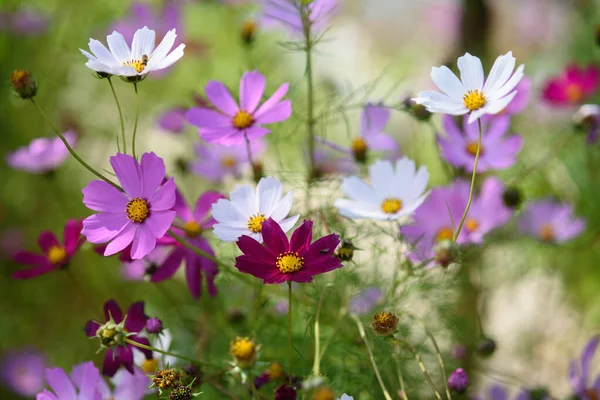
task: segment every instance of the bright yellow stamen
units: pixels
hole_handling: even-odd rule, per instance
[[[231,168],[235,166],[237,161],[233,156],[226,155],[221,158],[221,165],[226,168]]]
[[[141,60],[132,60],[124,62],[123,63],[124,66],[128,66],[132,67],[139,73],[140,73],[144,70],[148,62],[147,57]]]
[[[60,246],[52,246],[49,250],[47,256],[49,262],[54,265],[62,264],[66,259],[68,255],[64,247]]]
[[[144,200],[140,198],[134,198],[128,202],[126,210],[128,219],[132,221],[137,223],[141,223],[145,221],[149,214],[149,210],[148,203]]]
[[[483,107],[486,103],[485,97],[483,93],[476,89],[477,90],[469,90],[463,97],[464,106],[470,110],[477,110]]]
[[[387,198],[381,203],[381,208],[383,212],[389,214],[393,214],[399,211],[402,207],[402,202],[400,199],[396,198]]]
[[[554,229],[552,225],[550,224],[543,224],[539,231],[539,235],[542,240],[547,241],[552,241],[555,237]]]
[[[244,110],[239,110],[235,116],[234,115],[233,122],[232,120],[234,126],[239,129],[245,129],[249,127],[253,124],[254,120],[252,115],[248,113]]]
[[[311,400],[335,400],[335,394],[330,388],[322,387],[324,388],[319,388],[314,391]]]
[[[281,254],[277,257],[276,261],[276,265],[280,271],[280,272],[285,273],[293,273],[299,270],[303,267],[304,263],[304,259],[297,254],[299,253],[293,252],[288,252]]]
[[[465,221],[465,226],[468,232],[472,232],[478,229],[479,225],[479,221],[478,221],[474,219],[470,218]]]
[[[569,84],[565,90],[566,91],[566,95],[570,103],[576,103],[580,102],[583,97],[583,92],[581,88],[578,84]]]
[[[141,367],[142,371],[146,373],[147,374],[154,374],[158,369],[158,361],[155,359],[145,359],[142,364]]]
[[[247,226],[252,232],[257,233],[261,232],[262,230],[262,225],[266,220],[266,216],[262,213],[258,213],[258,214],[251,216],[249,220],[248,221]]]
[[[183,225],[183,228],[187,237],[192,238],[198,237],[202,233],[202,229],[200,225],[195,221],[192,220],[187,222]]]
[[[478,144],[478,142],[471,142],[467,144],[466,149],[467,153],[468,153],[471,155],[476,156],[477,152]],[[484,154],[483,153],[483,146],[481,146],[479,152],[480,155]]]
[[[250,361],[255,357],[256,353],[256,346],[251,338],[245,337],[237,337],[232,343],[230,348],[230,352],[234,357],[237,361],[246,362]]]
[[[439,242],[445,240],[452,240],[454,236],[453,230],[452,229],[447,227],[442,227],[438,232],[436,236],[436,240]]]

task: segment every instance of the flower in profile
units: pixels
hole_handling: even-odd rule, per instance
[[[213,204],[213,216],[218,223],[214,226],[214,233],[219,239],[230,242],[235,241],[243,235],[248,235],[259,242],[263,241],[262,229],[265,221],[271,217],[285,233],[290,230],[298,220],[299,215],[286,218],[291,210],[293,201],[293,194],[291,190],[283,197],[283,184],[272,176],[261,179],[255,188],[249,185],[238,185],[230,195],[230,200],[222,199]]]
[[[597,91],[600,80],[600,71],[594,64],[586,68],[581,68],[575,65],[569,65],[559,76],[551,78],[546,84],[543,90],[543,99],[550,104],[556,106],[567,106],[580,104],[591,96]]]
[[[27,279],[65,268],[70,260],[77,252],[84,242],[84,240],[80,233],[82,228],[82,224],[81,220],[71,219],[64,226],[62,244],[58,239],[54,233],[50,231],[43,231],[38,238],[38,242],[43,254],[32,253],[25,251],[16,252],[12,257],[16,262],[34,267],[14,272],[12,276],[15,279]]]
[[[340,4],[339,0],[314,0],[310,1],[300,0],[263,0],[263,18],[266,23],[270,24],[274,23],[283,25],[287,27],[295,33],[301,33],[303,30],[303,16],[306,15],[311,27],[311,32],[322,31],[328,26],[331,18],[337,11]]]
[[[218,143],[228,146],[243,144],[247,140],[252,141],[269,133],[270,130],[261,125],[281,122],[289,118],[292,112],[290,100],[282,100],[288,90],[288,83],[281,85],[270,98],[259,107],[266,85],[266,78],[257,71],[245,72],[241,79],[239,88],[240,96],[240,105],[238,105],[224,85],[217,81],[210,81],[205,87],[206,96],[218,110],[203,108],[191,108],[186,115],[187,119],[191,124],[200,128],[198,132],[200,137],[211,143]]]
[[[46,369],[45,374],[46,381],[52,389],[54,393],[45,389],[40,393],[37,394],[36,400],[80,400],[97,399],[101,398],[101,392],[102,388],[107,386],[102,380],[98,370],[91,361],[88,361],[73,367],[71,379],[62,368],[50,368]]]
[[[214,281],[218,271],[218,267],[215,261],[204,257],[177,242],[172,241],[173,249],[151,277],[151,282],[160,282],[172,277],[185,259],[185,273],[190,293],[196,299],[200,296],[202,285],[202,277],[204,273],[210,296],[215,296],[217,292]],[[211,208],[216,201],[223,198],[223,195],[215,191],[207,191],[199,197],[193,209],[188,206],[182,196],[178,193],[174,209],[177,214],[177,220],[181,223],[182,229],[173,227],[173,231],[181,236],[185,236],[188,243],[214,258],[215,254],[208,241],[203,237],[203,233],[211,229],[216,222],[209,214]]]
[[[595,104],[583,104],[573,116],[572,120],[576,127],[577,128],[586,133],[586,140],[587,144],[592,144],[596,142],[600,133],[600,106]]]
[[[464,393],[469,385],[469,380],[468,375],[463,368],[458,368],[452,372],[448,378],[448,385],[450,389],[458,393]]]
[[[249,164],[247,148],[245,143],[232,146],[226,146],[216,143],[200,143],[195,148],[197,157],[195,162],[190,165],[190,171],[212,182],[220,182],[228,175],[239,177],[244,166]],[[253,160],[258,160],[267,147],[262,139],[256,139],[250,143]]]
[[[149,342],[147,338],[140,336],[148,318],[144,312],[144,302],[132,303],[124,317],[118,304],[115,300],[111,299],[104,304],[104,315],[107,322],[113,322],[117,324],[122,324],[127,335],[128,339],[144,345],[149,346]],[[107,349],[102,369],[102,373],[107,376],[114,376],[118,369],[122,366],[132,374],[134,373],[133,362],[134,364],[133,348],[143,353],[147,359],[153,359],[152,351],[139,348],[128,343],[122,345],[116,346]],[[90,319],[85,326],[85,331],[88,337],[96,337],[99,330],[103,325]]]
[[[518,84],[515,89],[517,93],[513,99],[499,114],[500,115],[512,116],[518,114],[525,109],[529,101],[531,90],[532,81],[529,77],[524,76]]]
[[[175,107],[165,111],[159,116],[158,123],[159,127],[163,130],[170,133],[175,134],[179,134],[184,132],[187,123],[186,116],[187,108],[183,107]]]
[[[499,170],[507,168],[515,164],[517,155],[522,145],[522,137],[516,135],[506,136],[510,123],[510,119],[507,115],[498,117],[482,118],[482,138],[477,171],[482,172],[490,170]],[[452,116],[446,114],[443,118],[443,125],[447,137],[437,137],[442,150],[442,157],[452,165],[464,169],[468,172],[472,172],[478,146],[479,129],[477,124],[468,124],[468,116],[464,117],[462,131],[458,126]]]
[[[429,176],[426,168],[422,165],[417,171],[414,161],[404,157],[394,164],[389,161],[378,160],[368,168],[372,187],[355,175],[343,180],[341,189],[350,199],[337,199],[334,203],[341,215],[350,218],[367,218],[379,220],[395,220],[412,215],[421,205],[427,197],[426,189]]]
[[[38,138],[33,140],[26,146],[20,148],[8,154],[6,158],[8,164],[11,168],[37,174],[50,172],[55,170],[63,164],[69,156],[69,152],[60,138],[57,137],[53,138]],[[71,147],[74,147],[76,142],[76,134],[72,131],[66,131],[63,135]]]
[[[270,217],[263,225],[264,246],[252,237],[244,235],[239,238],[237,245],[244,254],[236,258],[236,268],[241,272],[248,273],[263,280],[265,284],[274,284],[286,282],[312,282],[314,275],[325,273],[342,267],[341,261],[332,254],[339,243],[339,235],[333,234],[321,238],[312,243],[312,221],[304,221],[300,227],[296,229],[289,240],[279,224]]]
[[[38,87],[36,81],[28,70],[18,69],[12,72],[10,79],[10,82],[13,88],[15,94],[24,100],[32,99],[37,93]]]
[[[108,256],[121,251],[131,244],[131,259],[141,259],[155,248],[157,239],[162,238],[170,227],[176,213],[172,209],[175,203],[175,184],[172,177],[163,184],[165,176],[165,166],[163,160],[153,153],[142,154],[141,163],[129,155],[119,153],[109,159],[124,192],[120,191],[106,182],[99,180],[92,181],[83,190],[83,203],[89,208],[100,213],[92,215],[84,220],[82,233],[90,243],[102,243],[109,242],[103,255]]]
[[[144,27],[136,31],[133,37],[131,50],[122,34],[116,31],[107,36],[108,49],[98,40],[90,39],[89,48],[93,54],[81,49],[79,50],[88,58],[87,67],[99,73],[112,74],[127,77],[143,78],[151,72],[161,70],[169,67],[179,60],[183,55],[184,44],[180,44],[175,50],[171,51],[177,36],[174,29],[167,32],[158,46],[155,47],[155,31]]]
[[[592,361],[595,352],[600,342],[600,335],[595,335],[585,346],[583,349],[580,360],[573,360],[570,365],[569,379],[573,392],[583,400],[595,400],[600,398],[600,375],[593,380],[590,376],[592,369]]]
[[[383,299],[383,293],[381,289],[377,287],[371,287],[354,296],[350,301],[349,306],[349,311],[357,315],[362,315],[371,313],[374,307],[378,305]]]
[[[504,110],[517,94],[516,87],[522,78],[524,65],[521,65],[513,72],[517,60],[512,56],[512,51],[497,58],[485,82],[483,67],[480,59],[468,53],[458,59],[458,67],[460,71],[461,80],[446,66],[432,68],[431,76],[433,81],[443,93],[435,91],[426,91],[420,92],[417,98],[413,99],[417,104],[422,104],[431,112],[455,115],[463,115],[469,113],[468,123],[472,123],[482,116],[488,114],[496,114]]]
[[[518,225],[519,229],[523,232],[533,236],[544,242],[561,243],[568,241],[576,237],[584,231],[586,224],[584,220],[573,215],[573,207],[568,204],[562,204],[548,199],[531,202],[521,216]]]
[[[46,367],[46,359],[42,353],[31,349],[22,349],[18,350],[10,350],[3,354],[0,360],[0,379],[4,385],[17,394],[26,397],[31,397],[43,389],[44,385],[43,373]]]
[[[237,337],[231,344],[230,348],[230,352],[234,359],[236,366],[245,369],[251,368],[255,363],[260,346],[256,345],[253,340],[247,337]]]

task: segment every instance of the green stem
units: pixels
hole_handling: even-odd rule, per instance
[[[140,343],[134,341],[128,338],[126,338],[123,340],[127,343],[142,349],[148,350],[169,356],[175,357],[192,363],[198,363],[208,365],[213,365],[218,366],[215,364],[205,361],[197,359],[194,359],[184,356],[171,352],[163,350],[150,346]]]
[[[139,94],[137,84],[137,82],[133,82],[136,98],[136,110],[135,117],[133,134],[132,139],[132,153],[133,157],[137,159],[136,152],[135,147],[136,149],[136,139],[138,123],[139,115]]]
[[[440,394],[437,390],[434,383],[421,359],[421,358],[415,347],[409,342],[401,338],[391,337],[397,344],[402,343],[410,350],[418,364],[423,374],[427,380],[431,387],[435,395],[438,400],[443,400]]]
[[[38,110],[42,116],[52,129],[58,136],[66,147],[69,152],[80,164],[91,172],[98,177],[104,181],[117,189],[122,192],[123,190],[120,186],[110,180],[94,169],[82,159],[79,156],[73,149],[65,138],[62,134],[52,123],[45,113],[32,97],[31,100],[32,103]]]
[[[193,251],[197,254],[203,257],[220,265],[224,264],[219,261],[215,257],[204,251],[194,246],[187,241],[183,238],[175,233],[169,229],[168,234],[172,237],[179,243],[185,247]]]
[[[327,284],[324,288],[321,294],[316,313],[315,318],[314,330],[315,334],[315,352],[313,368],[313,376],[320,376],[320,360],[321,356],[320,349],[320,326],[319,324],[320,314],[326,291],[330,284]]]
[[[482,129],[481,120],[479,117],[478,122],[478,126],[479,130],[477,148],[475,158],[473,171],[471,180],[469,196],[467,204],[459,225],[457,230],[454,236],[453,240],[455,243],[461,231],[469,210],[472,202],[476,176],[477,168],[481,149],[482,135]]]
[[[246,142],[246,146],[248,161],[250,164],[251,168],[253,172],[253,177],[254,181],[258,183],[260,177],[257,176],[257,170],[256,170],[253,158],[251,147],[251,143],[247,135],[248,134],[244,134],[245,142]]]
[[[258,399],[260,398],[258,394],[257,389],[254,383],[254,379],[251,375],[249,380],[250,382],[251,389],[253,396],[252,396],[254,400]]]
[[[122,141],[123,149],[123,153],[126,154],[127,152],[127,147],[125,134],[124,121],[121,107],[113,84],[110,75],[107,79],[109,83],[118,111],[120,120],[121,132]]]
[[[289,382],[288,382],[291,387],[292,383],[292,369],[293,365],[292,360],[292,282],[288,280],[288,346],[289,368],[288,374],[289,378]]]
[[[308,145],[310,165],[308,180],[311,177],[315,168],[315,160],[314,151],[315,147],[314,128],[315,124],[314,111],[314,92],[313,81],[312,58],[311,22],[309,16],[307,7],[303,6],[303,30],[305,43],[306,61],[307,98],[307,117],[306,122],[308,141]]]

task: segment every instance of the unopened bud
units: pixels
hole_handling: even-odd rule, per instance
[[[496,343],[493,339],[485,337],[484,337],[477,343],[476,348],[477,352],[481,355],[485,357],[492,355],[495,351],[497,346],[496,347]]]
[[[36,95],[38,89],[35,81],[30,72],[25,70],[17,69],[11,74],[10,82],[15,92],[20,98],[25,100],[32,98]]]
[[[415,103],[412,99],[412,96],[408,95],[402,102],[405,109],[407,111],[416,119],[420,121],[424,121],[425,122],[429,120],[432,114],[428,111],[426,107],[420,104]]]
[[[397,327],[399,320],[393,313],[383,311],[376,314],[372,323],[372,325],[378,335],[383,336],[388,336],[394,334],[397,329]]]
[[[189,387],[181,385],[173,389],[169,395],[169,399],[172,400],[191,400],[193,396],[192,390]]]
[[[258,350],[258,346],[256,346],[253,340],[247,337],[237,337],[232,343],[230,348],[230,352],[233,357],[235,361],[237,366],[243,369],[247,369],[252,367],[256,361]]]
[[[469,385],[469,381],[468,376],[466,372],[463,368],[458,368],[449,376],[448,381],[448,385],[450,389],[458,393],[464,393]]]
[[[97,329],[96,333],[96,337],[100,339],[102,347],[109,348],[113,348],[125,345],[124,339],[128,336],[128,333],[124,331],[124,327],[123,323],[117,324],[111,319],[111,320],[102,325]]]
[[[147,332],[153,334],[157,334],[161,333],[163,329],[163,325],[161,320],[158,318],[152,317],[147,320],[146,323],[145,327]]]
[[[255,161],[252,165],[253,176],[256,182],[258,183],[264,176],[264,167],[261,161]]]

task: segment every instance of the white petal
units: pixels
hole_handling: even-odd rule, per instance
[[[290,190],[282,200],[278,202],[269,214],[266,215],[272,217],[275,221],[279,221],[283,219],[288,215],[291,210],[293,202],[293,194]]]
[[[486,114],[496,114],[503,110],[512,100],[516,96],[517,92],[516,90],[506,96],[496,100],[491,101],[482,108]]]
[[[368,203],[374,203],[378,201],[376,194],[372,187],[356,176],[352,176],[347,178],[344,178],[341,187],[342,191],[349,197],[353,200]]]
[[[174,28],[166,34],[160,44],[159,44],[151,55],[149,55],[149,61],[147,65],[147,70],[155,70],[158,65],[163,61],[173,46],[177,36]]]
[[[118,32],[114,31],[111,35],[107,36],[107,42],[110,50],[115,59],[120,63],[123,63],[127,61],[131,60],[131,52],[122,34]]]
[[[512,55],[511,51],[506,54],[498,57],[494,63],[486,81],[483,90],[484,93],[489,96],[493,95],[510,77],[515,67],[516,59]]]
[[[301,215],[296,215],[289,218],[279,221],[278,223],[284,232],[289,232],[287,231],[291,230],[298,220],[300,216]]]
[[[522,63],[517,69],[510,79],[501,87],[496,91],[489,95],[490,99],[488,100],[493,100],[501,98],[505,96],[515,89],[518,84],[524,76],[523,69],[524,71],[524,66]]]
[[[430,112],[438,112],[456,115],[460,115],[469,111],[465,106],[463,102],[447,96],[447,95],[434,91],[424,91],[419,93],[419,97],[412,99],[418,104],[423,104]]]
[[[393,190],[394,197],[403,198],[408,198],[412,192],[412,188],[416,169],[415,162],[407,157],[404,157],[396,161],[394,177],[387,183]]]
[[[418,170],[416,174],[413,178],[411,189],[406,198],[407,201],[412,201],[422,195],[427,187],[428,183],[429,175],[426,166],[421,166]]]
[[[370,204],[344,199],[337,199],[334,204],[336,208],[338,208],[339,213],[343,216],[354,219],[365,218],[370,218],[380,220],[388,220],[390,215],[385,213],[380,209],[380,205]]]
[[[132,55],[132,59],[137,60],[141,60],[143,55],[150,56],[154,50],[155,40],[155,31],[151,30],[145,26],[141,29],[138,29],[135,33],[132,42],[132,46],[131,51]]]
[[[163,59],[154,69],[154,70],[158,70],[170,67],[172,65],[176,62],[183,57],[185,45],[181,44]]]
[[[249,217],[259,212],[258,205],[256,197],[254,188],[249,185],[238,185],[234,191],[230,195],[230,199],[234,206],[239,212],[242,215]]]
[[[99,61],[103,62],[108,64],[117,63],[117,61],[114,57],[112,53],[99,41],[94,39],[90,39],[89,44],[89,48]]]
[[[270,215],[275,207],[282,197],[282,185],[280,181],[271,176],[265,178],[261,178],[256,189],[256,196],[258,204],[258,211],[263,213],[266,215]]]
[[[445,94],[454,99],[461,100],[463,96],[467,91],[461,82],[451,70],[447,66],[443,66],[438,68],[433,66],[431,73],[431,77],[434,82]]]
[[[241,228],[228,226],[224,224],[216,224],[214,226],[213,233],[221,240],[229,242],[237,241],[238,238],[243,235],[251,235],[252,232],[247,228]]]
[[[235,207],[231,201],[224,199],[219,199],[212,207],[212,216],[220,223],[226,224],[231,226],[240,227],[246,227],[250,215],[245,215],[241,214],[239,210]]]
[[[394,189],[392,182],[394,182],[395,175],[392,163],[390,161],[382,160],[378,160],[369,167],[369,175],[378,200],[380,201],[386,197],[393,197]]]
[[[480,59],[467,53],[458,59],[457,64],[461,74],[461,79],[464,86],[467,90],[481,90],[484,82],[484,76],[483,67]]]

